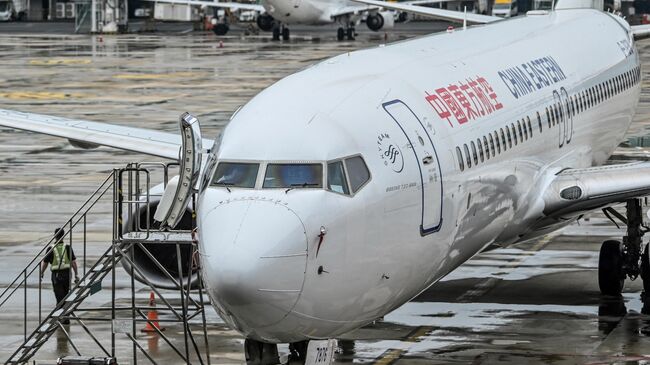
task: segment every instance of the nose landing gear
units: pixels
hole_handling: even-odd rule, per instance
[[[276,365],[280,363],[278,353],[277,345],[262,342],[250,339],[246,339],[244,343],[246,363],[248,365]]]
[[[290,31],[288,27],[286,25],[279,23],[276,22],[273,27],[272,32],[272,39],[275,41],[279,41],[282,36],[282,40],[286,41],[290,40]]]
[[[598,271],[599,287],[602,294],[616,296],[621,295],[626,277],[634,280],[640,276],[643,281],[644,289],[644,296],[650,296],[650,275],[649,248],[647,243],[643,249],[642,236],[650,230],[643,223],[643,212],[641,199],[631,199],[626,201],[626,215],[622,215],[610,207],[602,209],[606,216],[618,226],[613,217],[617,218],[628,227],[622,243],[616,240],[607,240],[601,246]]]

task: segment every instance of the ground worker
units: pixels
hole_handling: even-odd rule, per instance
[[[63,229],[57,228],[55,231],[55,243],[42,261],[41,266],[40,275],[42,280],[45,271],[49,264],[51,267],[52,276],[51,276],[54,293],[57,301],[57,306],[61,303],[70,290],[70,268],[74,269],[75,279],[75,283],[79,281],[77,268],[76,257],[71,246],[65,243],[63,239],[65,234]]]

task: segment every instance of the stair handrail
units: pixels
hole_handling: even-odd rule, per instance
[[[5,304],[22,285],[26,285],[26,281],[36,269],[40,267],[41,260],[53,249],[52,245],[56,237],[52,237],[43,247],[18,274],[15,278],[0,294],[0,309]],[[62,227],[69,227],[62,239],[69,235],[72,231],[82,219],[106,193],[113,184],[115,171],[112,171],[100,185],[82,205],[77,211],[75,211]],[[35,266],[28,272],[28,269],[33,265]],[[75,218],[78,218],[74,224],[72,223]],[[94,198],[96,198],[89,206],[88,205]],[[18,282],[21,278],[22,276],[22,281]],[[35,261],[38,264],[34,265]]]

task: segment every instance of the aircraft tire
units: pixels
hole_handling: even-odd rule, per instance
[[[337,40],[340,41],[344,40],[345,36],[345,29],[341,27],[339,27],[337,31]]]
[[[625,274],[623,270],[623,256],[621,244],[619,241],[613,240],[608,240],[602,243],[599,257],[598,276],[599,287],[602,294],[614,296],[620,296],[623,289],[625,278]]]
[[[272,32],[272,40],[276,41],[279,40],[280,40],[280,27],[276,25],[276,26],[273,27]]]
[[[280,363],[279,360],[277,345],[273,344],[265,343],[250,339],[246,339],[244,343],[246,364],[249,365],[275,365]]]
[[[289,28],[285,27],[282,30],[282,38],[285,42],[286,41],[290,40],[290,32]]]
[[[346,31],[346,35],[348,40],[355,40],[355,29],[353,28],[348,28]]]
[[[229,28],[228,24],[224,23],[217,23],[213,28],[213,32],[217,35],[221,36],[227,34],[229,30]]]

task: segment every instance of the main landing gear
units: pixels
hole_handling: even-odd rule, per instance
[[[643,212],[641,199],[631,199],[626,201],[626,212],[625,217],[610,207],[603,210],[606,216],[616,224],[613,217],[617,218],[627,226],[627,232],[622,241],[614,240],[608,240],[603,243],[600,251],[598,272],[599,286],[601,293],[606,295],[617,296],[621,295],[626,277],[634,280],[640,276],[643,281],[644,291],[644,297],[650,296],[650,271],[649,250],[648,243],[643,247],[642,236],[650,230],[643,223]]]
[[[337,33],[337,38],[340,42],[341,41],[347,38],[347,40],[355,40],[356,33],[355,30],[354,25],[350,23],[347,23],[345,28],[341,27],[338,28]]]
[[[246,339],[244,345],[245,349],[246,365],[276,365],[280,363],[277,345],[262,342],[250,339]],[[287,365],[298,365],[305,364],[306,360],[309,341],[303,341],[289,344],[290,356],[289,354]]]
[[[278,22],[277,22],[273,25],[272,34],[272,39],[275,41],[279,41],[282,36],[282,40],[286,41],[290,40],[290,32],[289,28],[285,25]]]

